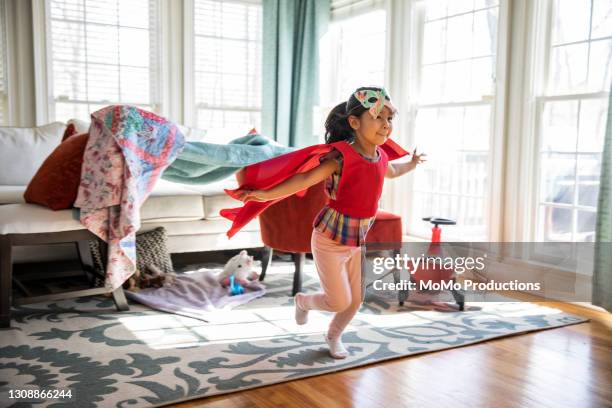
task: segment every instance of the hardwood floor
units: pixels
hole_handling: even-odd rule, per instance
[[[175,405],[182,408],[203,407],[332,407],[340,406],[371,407],[532,407],[612,407],[612,315],[570,304],[547,302],[542,304],[592,319],[585,323],[493,340],[478,344],[403,358],[392,361],[245,391],[197,400]]]

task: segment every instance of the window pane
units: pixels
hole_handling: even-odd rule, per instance
[[[542,125],[542,138],[541,151],[574,152],[577,146],[578,126],[578,101],[564,101],[562,102],[549,102],[545,104],[544,115]]]
[[[113,64],[119,64],[119,44],[118,31],[116,26],[86,25],[86,57],[89,62],[93,62]]]
[[[576,44],[556,47],[551,50],[551,55],[550,92],[553,94],[576,93],[583,92],[586,86],[587,80],[588,43]]]
[[[599,152],[603,150],[603,145],[607,116],[607,103],[605,99],[581,100],[580,107],[579,136],[578,145],[578,151],[583,152]]]
[[[223,93],[222,104],[228,106],[248,106],[248,100],[246,100],[246,95],[244,91],[246,89],[247,79],[245,75],[239,75],[225,74],[222,78]]]
[[[150,99],[148,83],[150,83],[149,72],[148,68],[142,68],[122,67],[120,73],[120,78],[121,82],[120,86],[121,94],[121,100],[134,105],[143,104],[147,104]]]
[[[415,133],[418,135],[429,135],[429,137],[423,137],[418,141],[418,145],[422,150],[424,152],[432,152],[438,146],[443,146],[442,141],[443,136],[438,128],[439,123],[437,118],[438,110],[434,108],[423,108],[418,110],[416,118]],[[434,158],[430,158],[431,161]],[[424,167],[428,169],[428,166]]]
[[[498,0],[474,0],[474,7],[476,10],[484,8],[496,6],[499,4]]]
[[[120,64],[135,67],[143,67],[145,68],[149,66],[149,52],[150,48],[149,39],[149,34],[148,30],[128,28],[119,28],[119,48]]]
[[[554,0],[554,17],[552,35],[552,44],[554,45],[586,40],[589,38],[590,15],[590,1],[578,0]]]
[[[575,237],[575,241],[580,242],[595,242],[595,229],[597,216],[596,212],[588,211],[577,211],[577,236]]]
[[[447,31],[446,60],[454,60],[467,58],[472,55],[472,32],[473,14],[471,13],[447,19]]]
[[[488,104],[481,106],[470,106],[465,108],[464,126],[463,135],[463,148],[467,150],[480,151],[485,152],[489,150],[489,142],[491,131],[490,126],[491,108]]]
[[[386,22],[386,15],[384,11],[375,11],[346,20],[339,24],[341,49],[338,58],[340,77],[339,93],[345,98],[358,87],[365,84],[374,85],[383,85],[384,81]],[[364,58],[363,50],[367,50],[367,58]]]
[[[487,152],[464,152],[463,157],[462,186],[461,193],[468,196],[476,196],[483,197],[487,194],[488,178],[488,156]]]
[[[450,152],[445,155],[445,160],[439,162],[438,171],[438,180],[436,191],[438,193],[449,193],[458,194],[463,186],[461,182],[465,178],[461,178],[463,165],[463,155],[458,152]]]
[[[591,38],[595,39],[612,36],[612,1],[608,0],[593,0],[593,10],[592,29]]]
[[[433,193],[433,208],[448,217],[456,218],[462,226],[462,233],[457,239],[469,239],[486,240],[489,172],[492,102],[495,91],[495,72],[499,7],[496,1],[479,0],[453,1],[444,2],[428,1],[423,2],[427,21],[424,28],[423,51],[419,80],[419,96],[415,127],[417,147],[430,154],[427,169],[415,175],[415,189]],[[422,213],[416,213],[417,219],[432,211],[424,208]],[[453,107],[435,107],[449,102]],[[413,209],[423,208],[413,200]]]
[[[85,24],[78,23],[58,21],[54,23],[54,28],[52,34],[52,47],[54,58],[58,60],[67,61],[74,61],[85,62],[87,54],[85,52]]]
[[[470,76],[471,61],[467,60],[452,62],[446,63],[444,81],[444,92],[443,99],[447,101],[460,101],[469,99],[470,91],[470,83],[468,79]]]
[[[473,39],[474,43],[472,56],[476,56],[495,55],[497,46],[498,8],[492,8],[474,13],[474,32]]]
[[[612,75],[612,40],[600,40],[591,43],[589,70],[589,90],[593,92],[601,91],[605,92],[609,92]]]
[[[82,20],[84,17],[84,5],[82,0],[53,0],[50,5],[51,11],[51,18],[55,19],[59,19]]]
[[[197,123],[197,127],[202,129],[215,128],[226,128],[238,125],[251,124],[257,129],[260,129],[260,115],[259,111],[255,111],[251,112],[245,111],[219,110],[205,109],[198,109],[197,114],[198,122]],[[228,139],[244,136],[239,134],[228,134]]]
[[[445,49],[441,44],[445,44],[446,36],[446,24],[447,20],[440,20],[436,21],[425,23],[425,27],[423,49],[423,64],[429,64],[444,61]]]
[[[157,22],[157,0],[84,0],[80,1],[50,0],[51,63],[53,76],[51,80],[55,105],[56,120],[62,115],[75,114],[79,119],[88,120],[91,112],[109,104],[130,103],[139,106],[160,106],[157,100],[159,84],[157,72],[159,66],[156,33],[159,29]]]
[[[255,62],[259,60],[257,51],[259,50],[250,46],[248,42],[235,40],[208,38],[209,37],[195,37],[195,45],[197,50],[205,50],[206,52],[196,52],[195,69],[199,71],[207,71],[222,73],[240,74],[247,75],[251,67],[243,62],[247,61],[254,61],[256,67],[261,65]]]
[[[426,5],[426,19],[428,20],[437,19],[443,17],[447,15],[447,9],[449,0],[429,0]]]
[[[87,104],[66,103],[58,102],[55,105],[55,116],[56,120],[66,122],[71,119],[76,118],[87,118],[90,113],[89,109]]]
[[[612,9],[612,0],[552,0],[552,22],[550,34],[551,47],[549,51],[549,60],[542,63],[548,66],[546,93],[538,98],[544,104],[539,125],[541,153],[539,188],[541,201],[564,204],[570,208],[541,207],[538,213],[538,237],[558,241],[578,241],[589,240],[594,223],[592,218],[597,204],[601,166],[601,154],[606,123],[608,97],[598,93],[607,93],[612,79],[612,40],[604,39],[612,33],[609,22]],[[552,102],[560,95],[565,100]],[[583,211],[585,207],[590,207],[593,211]],[[546,35],[539,40],[546,43]]]
[[[448,7],[447,11],[448,15],[453,15],[468,12],[473,10],[473,0],[453,0],[448,2]]]
[[[148,29],[151,16],[149,2],[148,0],[118,0],[119,12],[119,25],[126,27],[139,28]]]
[[[53,64],[54,92],[54,98],[58,99],[87,100],[86,70],[86,63],[68,62],[62,62],[58,61]]]
[[[94,23],[102,23],[115,26],[118,24],[118,5],[119,1],[115,0],[85,0],[85,18],[87,22]]]
[[[601,154],[592,154],[590,155],[580,155],[578,158],[578,205],[589,206],[596,208],[599,190],[599,180],[601,173]]]
[[[222,127],[240,123],[253,126],[258,125],[261,106],[261,52],[262,8],[260,3],[234,3],[211,0],[196,0],[194,4],[194,58],[195,66],[194,79],[195,125],[201,128]]]
[[[545,202],[551,203],[574,204],[574,199],[575,173],[576,167],[576,160],[574,154],[566,154],[546,153],[541,156],[541,186],[543,186],[541,193],[541,200]]]
[[[547,206],[541,206],[540,217],[544,221],[543,225],[543,229],[538,240],[542,240],[546,242],[568,241],[572,241],[573,209],[558,208]]]
[[[252,35],[260,36],[259,31],[251,31],[251,35],[248,34],[249,23],[254,23],[255,27],[261,27],[260,15],[258,9],[261,9],[256,5],[250,7],[246,4],[226,2],[217,0],[199,0],[195,2],[195,9],[194,18],[196,35],[201,35],[245,40],[249,38],[254,39]]]
[[[440,133],[440,138],[443,144],[442,149],[454,151],[461,149],[462,145],[463,115],[463,108],[442,108],[438,110],[437,127]],[[437,149],[442,148],[439,145]],[[426,134],[421,137],[426,137]]]
[[[443,100],[444,73],[445,69],[445,64],[435,64],[437,65],[424,66],[421,71],[420,97],[421,103],[428,103]]]
[[[88,93],[88,100],[96,102],[107,101],[109,104],[113,101],[119,101],[119,70],[118,66],[114,66],[97,64],[89,64],[87,67]]]
[[[485,57],[472,60],[471,63],[471,81],[469,93],[469,98],[473,100],[481,100],[486,95],[494,95],[494,71],[495,62],[494,57]]]
[[[195,72],[195,80],[198,85],[195,89],[195,97],[196,101],[202,101],[203,104],[210,106],[220,106],[222,102],[221,74],[201,72]]]

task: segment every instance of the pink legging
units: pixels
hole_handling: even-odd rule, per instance
[[[309,295],[300,293],[296,298],[299,307],[305,310],[322,310],[336,312],[329,326],[328,337],[334,339],[340,336],[348,324],[360,308],[362,299],[361,292],[362,285],[361,262],[361,248],[343,245],[327,237],[315,229],[312,234],[311,245],[313,256],[319,276],[323,292]]]

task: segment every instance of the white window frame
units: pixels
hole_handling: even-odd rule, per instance
[[[506,107],[508,47],[510,21],[509,0],[499,0],[496,64],[495,97],[491,103],[492,113],[491,119],[492,135],[489,154],[489,187],[486,211],[488,231],[486,240],[494,242],[502,239],[504,210],[502,206],[504,190],[503,185],[504,171],[505,113]],[[409,16],[411,37],[410,46],[401,50],[402,62],[409,58],[409,83],[401,83],[401,73],[394,73],[395,70],[402,70],[405,66],[389,63],[390,78],[393,78],[392,86],[405,90],[406,95],[400,95],[400,114],[401,130],[407,132],[407,137],[400,136],[397,140],[407,148],[414,145],[418,95],[419,67],[422,53],[423,27],[422,14],[419,10],[425,0],[411,0],[408,5],[402,5],[402,0],[392,0],[391,9],[395,8],[393,15]],[[404,224],[404,233],[410,240],[428,240],[431,236],[420,236],[414,232],[413,225],[424,221],[414,219],[412,204],[410,198],[414,183],[410,175],[407,180],[391,182],[391,202],[390,211],[401,214]],[[396,41],[396,49],[402,46],[401,42]],[[395,25],[401,27],[401,21]],[[432,155],[436,152],[424,152]],[[392,38],[398,34],[394,31]],[[448,235],[452,237],[452,229]]]
[[[510,65],[511,76],[508,87],[507,139],[506,152],[507,162],[505,168],[506,175],[505,179],[506,191],[503,205],[504,209],[503,242],[535,242],[537,230],[536,219],[539,201],[538,180],[539,174],[539,164],[540,122],[542,107],[540,96],[544,94],[549,59],[550,29],[552,22],[552,12],[549,0],[513,0],[512,5],[512,45]]]
[[[550,74],[549,70],[553,11],[553,0],[539,0],[535,24],[541,28],[536,34],[537,46],[543,51],[538,53],[535,62],[538,70],[534,78],[535,84],[533,97],[535,105],[535,113],[533,127],[534,142],[533,161],[536,166],[531,178],[534,182],[531,193],[532,198],[530,207],[532,223],[530,222],[529,239],[535,241],[537,237],[538,221],[538,212],[540,205],[540,181],[541,172],[540,159],[540,150],[542,131],[542,121],[545,103],[549,101],[576,101],[592,99],[602,99],[607,100],[610,93],[605,91],[582,93],[574,93],[566,95],[548,96],[545,91],[548,85],[546,81]],[[567,208],[575,211],[576,207],[573,203],[568,205],[550,206],[556,208]],[[573,217],[572,232],[576,229],[577,218]],[[576,169],[575,180],[575,188],[578,189],[578,174]],[[579,194],[575,190],[574,195]]]
[[[51,56],[51,44],[48,40],[51,36],[49,20],[50,12],[50,5],[49,0],[32,0],[32,14],[34,57],[35,96],[36,112],[36,125],[47,124],[54,115],[52,108],[54,102],[52,61]],[[167,86],[170,73],[168,59],[169,44],[163,34],[169,30],[169,18],[165,16],[164,11],[169,12],[171,8],[170,4],[171,0],[159,0],[158,31],[151,34],[158,37],[159,64],[157,78],[162,82],[158,86],[158,96],[157,101],[152,101],[153,105],[162,115],[171,112],[170,107],[171,95],[167,94],[172,86]]]

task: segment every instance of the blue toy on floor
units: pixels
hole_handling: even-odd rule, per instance
[[[232,275],[229,277],[230,281],[229,292],[231,296],[237,295],[244,294],[244,287],[238,283],[235,282],[235,277],[236,276]]]

